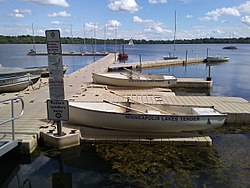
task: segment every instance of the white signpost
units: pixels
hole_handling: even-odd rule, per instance
[[[45,33],[46,35],[47,49],[48,54],[61,54],[62,52],[60,37],[60,34],[59,30],[46,30]]]
[[[68,101],[64,99],[65,95],[64,94],[64,87],[63,72],[62,55],[61,57],[62,51],[60,38],[60,34],[59,30],[46,30],[45,34],[46,34],[47,49],[48,55],[48,67],[50,76],[49,78],[49,82],[50,100],[47,100],[47,108],[48,118],[49,120],[53,120],[57,122],[57,126],[58,134],[59,136],[63,135],[62,130],[62,122],[60,121],[67,121],[69,118]]]
[[[60,121],[62,120],[67,121],[69,117],[68,102],[67,100],[48,100],[47,102],[48,118],[50,120]]]

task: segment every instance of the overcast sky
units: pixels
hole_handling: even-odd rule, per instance
[[[35,35],[45,36],[45,30],[54,29],[59,29],[62,36],[74,37],[117,38],[132,39],[161,40],[172,40],[175,22],[174,16],[176,10],[177,20],[176,24],[177,30],[176,39],[187,39],[211,37],[250,37],[250,1],[242,0],[0,0],[0,35],[9,35],[13,36],[20,35],[32,35],[32,23]]]

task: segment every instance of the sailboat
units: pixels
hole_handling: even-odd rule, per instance
[[[170,51],[168,56],[164,56],[163,59],[166,60],[177,59],[178,57],[179,56],[175,56],[175,52],[176,50],[175,46],[176,34],[176,10],[175,13],[175,21],[174,34],[173,46],[174,45],[173,53],[172,55]]]
[[[32,55],[36,54],[35,41],[34,37],[34,33],[33,22],[32,25],[32,45],[33,43],[32,49],[30,49],[27,53],[27,55]]]
[[[129,41],[128,45],[133,46],[134,44],[132,37]]]
[[[235,50],[238,49],[237,46],[233,45],[231,45],[231,35],[230,37],[229,35],[230,39],[229,41],[230,43],[228,46],[224,46],[223,49]],[[233,39],[234,37],[235,36],[232,37]]]

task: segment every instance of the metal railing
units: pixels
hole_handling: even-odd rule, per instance
[[[14,97],[9,99],[1,100],[0,99],[0,103],[5,103],[9,101],[11,101],[11,116],[10,118],[6,120],[0,121],[0,125],[7,124],[5,123],[12,122],[12,139],[14,142],[15,138],[15,128],[14,121],[22,116],[24,112],[24,103],[23,99],[19,96],[18,97]],[[21,102],[21,109],[20,113],[15,116],[14,106],[14,102],[18,101],[19,99]]]

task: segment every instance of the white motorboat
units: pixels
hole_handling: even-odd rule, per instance
[[[229,57],[225,56],[208,56],[207,55],[206,62],[219,62],[228,61],[231,59]]]
[[[157,87],[168,87],[174,84],[176,84],[177,79],[172,75],[154,74],[141,74],[131,71],[129,72],[118,72],[98,73],[92,73],[94,83],[101,84],[117,86],[130,87],[146,87],[150,88]]]
[[[103,102],[69,102],[69,119],[68,123],[73,125],[86,126],[102,129],[122,131],[128,131],[144,133],[176,133],[197,131],[201,131],[222,126],[227,115],[220,113],[213,108],[208,107],[175,106],[160,104],[151,105],[147,104],[126,102],[120,103],[109,102],[104,100]]]

